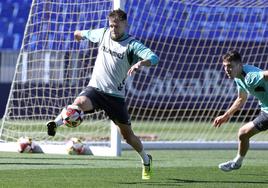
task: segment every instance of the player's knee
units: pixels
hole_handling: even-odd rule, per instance
[[[250,138],[249,131],[246,129],[242,127],[242,128],[239,129],[238,134],[238,139],[241,140],[249,139]]]
[[[73,105],[77,106],[83,111],[89,111],[93,109],[93,107],[92,103],[89,98],[88,98],[84,96],[80,96],[78,97],[74,100]]]
[[[85,104],[86,102],[86,101],[85,97],[78,97],[74,100],[73,105],[81,106]]]

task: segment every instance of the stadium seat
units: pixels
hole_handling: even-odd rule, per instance
[[[3,35],[0,35],[0,48],[2,48],[3,42]]]
[[[225,16],[224,13],[218,12],[217,13],[211,14],[208,16],[208,21],[211,22],[215,22],[224,21],[225,20]]]
[[[3,49],[15,49],[15,50],[19,49],[22,41],[24,30],[28,16],[31,5],[32,0],[7,0],[4,2],[0,2],[0,22],[1,26],[0,29],[1,37],[1,41],[0,48]]]
[[[251,14],[247,14],[245,17],[245,22],[248,23],[255,23],[257,20],[256,16]]]
[[[7,4],[2,5],[2,9],[0,15],[1,18],[11,18],[15,15],[14,14],[17,10],[17,6],[13,4],[9,3],[5,3]]]
[[[7,35],[3,36],[2,48],[1,46],[1,48],[8,49],[18,50],[20,48],[21,44],[21,37],[19,35],[13,34],[15,35]]]
[[[8,36],[8,35],[4,36],[3,35],[3,39],[2,48],[9,49],[15,49],[13,48],[14,44],[14,36],[12,35]]]
[[[12,33],[17,34],[23,35],[26,23],[26,20],[22,18],[18,19],[13,20],[13,28]]]
[[[0,33],[4,34],[7,33],[8,33],[9,27],[9,22],[7,18],[0,18],[0,25],[1,25],[0,29]]]
[[[30,10],[30,4],[25,5],[25,4],[21,6],[20,5],[15,16],[18,18],[23,18],[27,20]]]

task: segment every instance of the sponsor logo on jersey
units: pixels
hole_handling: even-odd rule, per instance
[[[103,46],[102,47],[101,49],[105,52],[111,54],[111,55],[120,59],[124,59],[123,58],[125,54],[126,53],[120,53],[113,51],[107,47]]]

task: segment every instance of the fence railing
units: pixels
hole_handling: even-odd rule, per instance
[[[16,64],[17,59],[19,52],[20,51],[0,51],[0,83],[11,83],[14,75]]]

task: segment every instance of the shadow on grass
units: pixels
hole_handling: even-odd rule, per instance
[[[64,157],[53,157],[49,156],[49,157],[44,155],[43,157],[38,157],[41,155],[39,154],[21,154],[21,156],[9,157],[4,157],[0,156],[0,161],[1,159],[6,160],[6,159],[13,160],[60,160],[74,160],[81,161],[85,160],[86,161],[90,160],[101,161],[108,161],[106,160],[113,161],[137,161],[137,159],[133,159],[113,157],[103,157],[88,155],[67,155]]]
[[[218,180],[220,181],[212,180],[200,180],[182,179],[169,179],[169,181],[165,182],[157,182],[149,180],[150,181],[134,182],[130,182],[120,183],[118,184],[125,185],[147,185],[155,187],[160,186],[158,187],[166,186],[164,187],[173,186],[184,186],[184,184],[259,184],[268,185],[268,181],[233,181],[235,180],[228,181],[224,181]]]
[[[23,162],[25,163],[20,162],[22,163],[16,162],[18,163],[14,162],[10,162],[6,163],[0,163],[0,167],[2,165],[38,165],[43,166],[44,165],[48,166],[53,165],[51,166],[60,165],[64,165],[66,164],[54,163],[36,163],[32,162],[28,163]],[[81,164],[71,164],[74,165],[80,165],[81,167]]]
[[[211,180],[195,180],[179,179],[171,179],[169,180],[175,181],[179,183],[228,183],[237,184],[235,183],[239,184],[241,183],[245,184],[243,183],[254,184],[267,184],[268,186],[268,181],[241,181],[243,180],[239,181],[233,181],[235,180],[226,181],[220,181],[222,180],[217,181],[213,180],[209,181]]]

